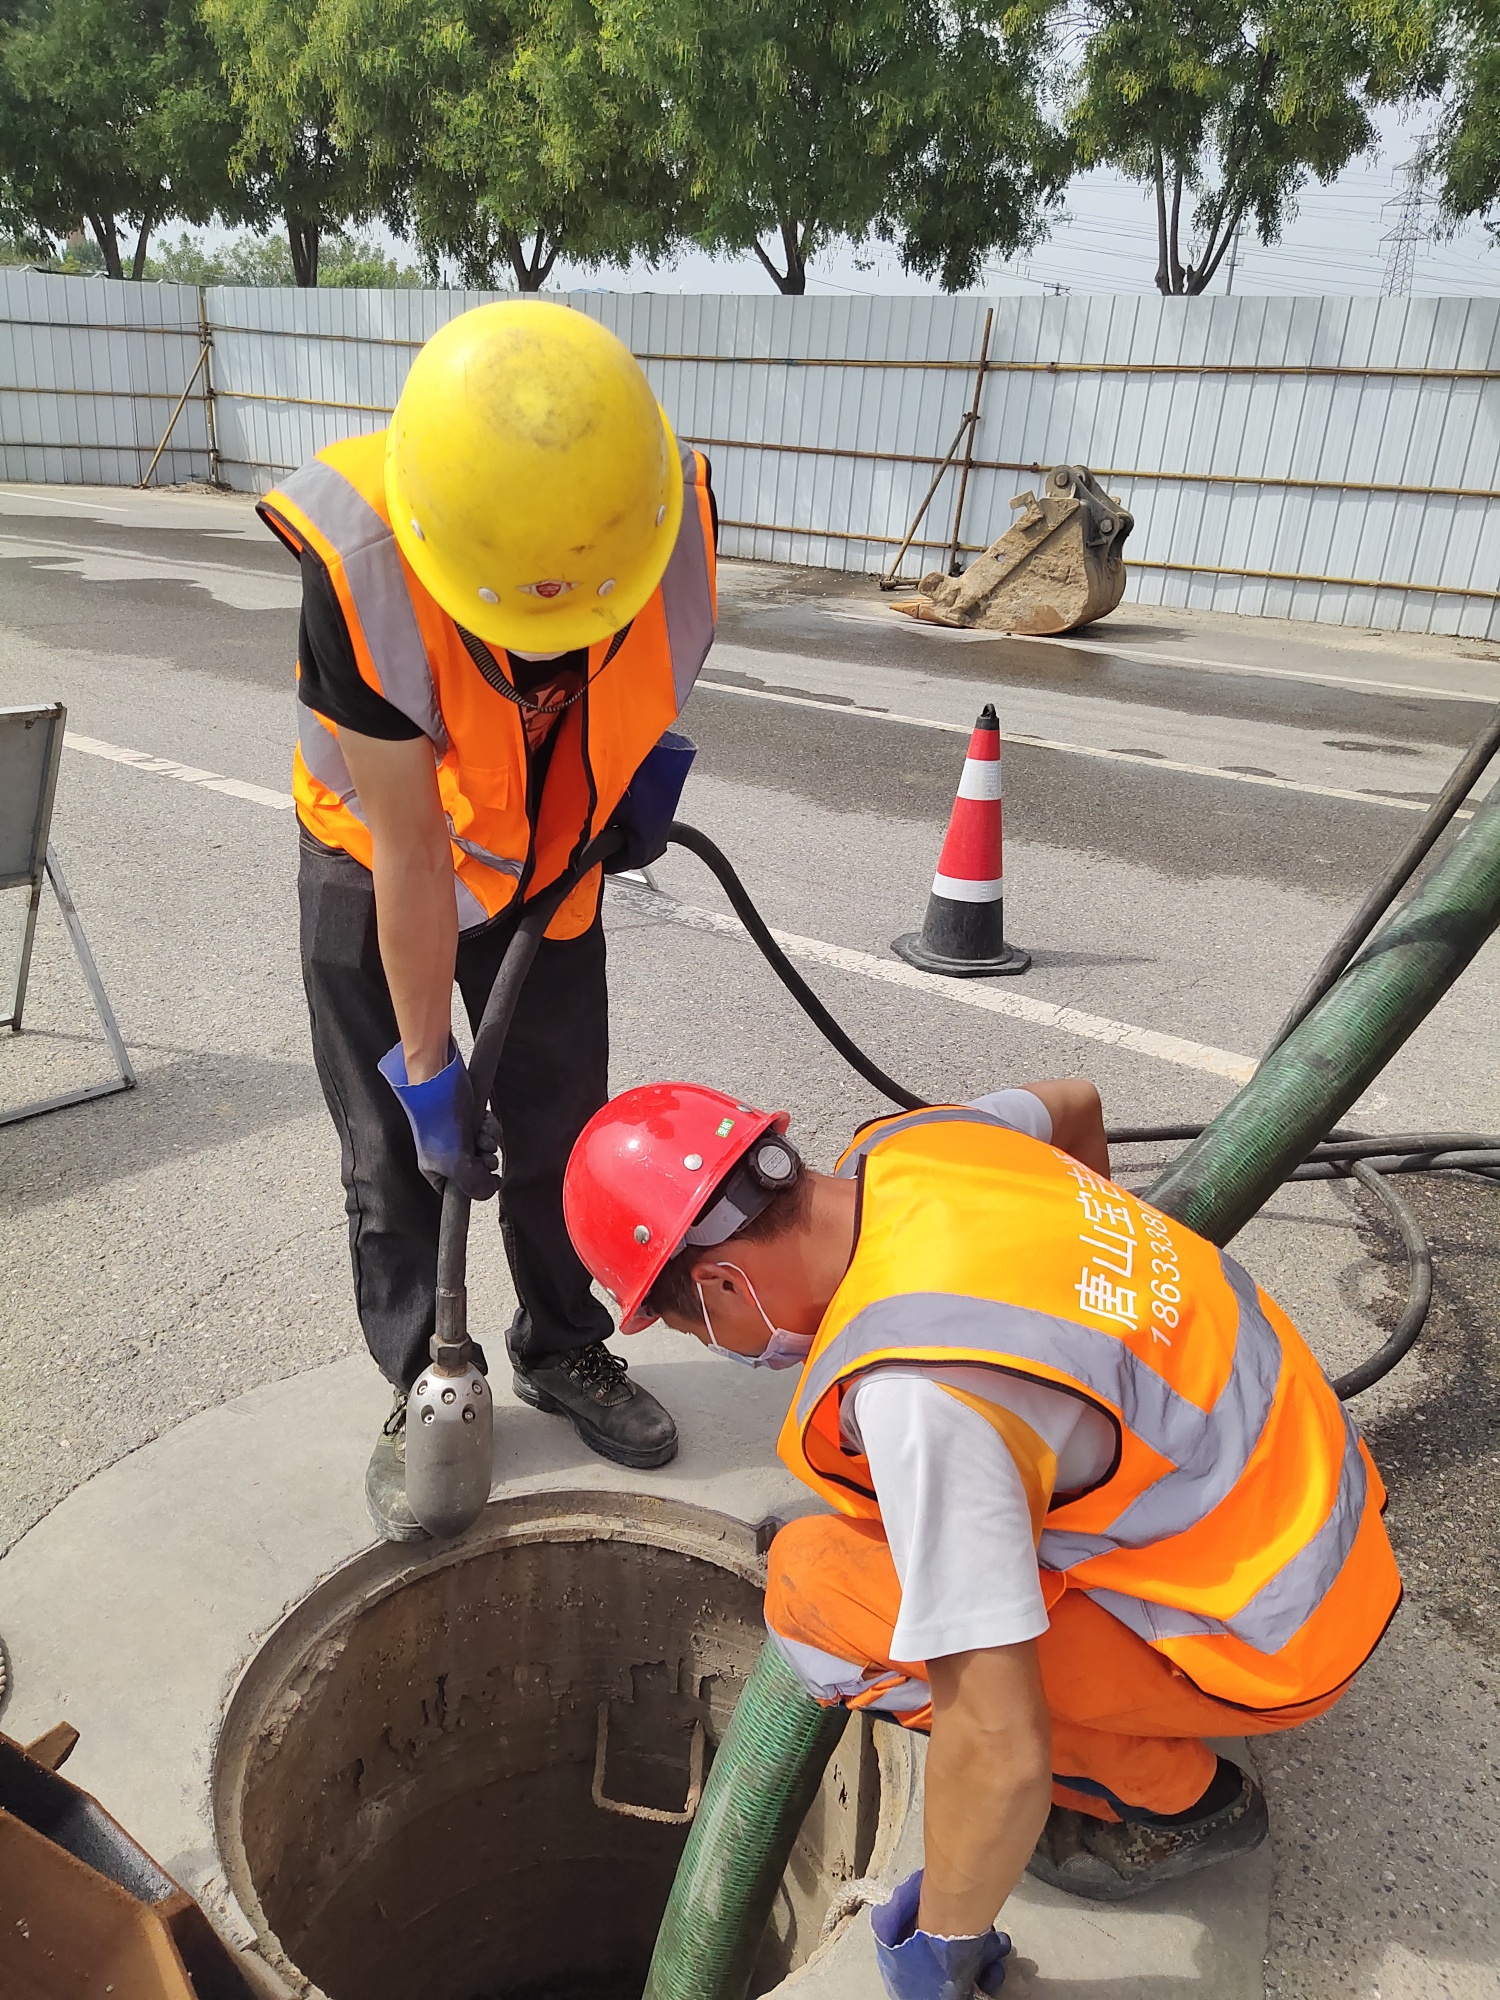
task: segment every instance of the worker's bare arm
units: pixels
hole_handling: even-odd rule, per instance
[[[372,836],[374,885],[380,950],[401,1036],[409,1081],[418,1084],[436,1075],[447,1063],[458,928],[449,837],[439,795],[432,746],[427,737],[385,741],[340,728],[339,741]]]
[[[1023,1087],[1046,1106],[1052,1122],[1052,1143],[1085,1165],[1108,1178],[1110,1171],[1109,1151],[1105,1135],[1102,1105],[1098,1090],[1091,1082],[1080,1077],[1026,1083]]]
[[[1034,1642],[954,1654],[928,1663],[934,1714],[925,1781],[925,1865],[918,1925],[926,1933],[970,1937],[989,1927],[1020,1878],[1048,1815],[1051,1792],[1051,1732]]]

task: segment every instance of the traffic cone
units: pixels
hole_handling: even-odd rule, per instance
[[[925,971],[959,977],[1016,974],[1028,969],[1030,956],[1005,942],[1003,903],[1001,746],[998,720],[993,705],[987,703],[975,725],[921,932],[905,934],[893,941],[893,950],[909,963]]]

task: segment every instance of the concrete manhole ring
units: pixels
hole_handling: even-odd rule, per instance
[[[494,1503],[464,1540],[414,1560],[412,1550],[370,1549],[324,1582],[273,1631],[248,1666],[227,1708],[214,1762],[214,1808],[224,1873],[267,1961],[295,1988],[356,2000],[636,2000],[687,1827],[682,1815],[695,1775],[711,1758],[764,1636],[755,1530],[720,1514],[647,1496],[542,1493]],[[752,1991],[766,1994],[813,1956],[826,1918],[848,1883],[878,1871],[909,1809],[909,1759],[900,1732],[854,1719],[794,1850],[766,1935]]]

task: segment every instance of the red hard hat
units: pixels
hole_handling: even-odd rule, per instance
[[[767,1131],[785,1132],[790,1114],[761,1111],[711,1088],[685,1083],[660,1083],[631,1089],[612,1099],[586,1124],[572,1150],[564,1178],[563,1208],[572,1243],[591,1274],[614,1298],[622,1311],[622,1332],[637,1332],[657,1316],[639,1311],[643,1301],[717,1187],[753,1143]]]

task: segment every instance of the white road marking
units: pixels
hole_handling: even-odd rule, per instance
[[[855,974],[874,981],[1124,1049],[1243,1084],[1256,1067],[1252,1059],[1202,1043],[1040,1000],[1010,989],[930,975],[902,962],[773,928],[772,935],[792,960]],[[289,810],[295,804],[292,795],[68,731],[64,747],[149,774],[163,776],[277,810]],[[702,932],[748,938],[736,918],[680,902],[660,892],[612,881],[610,895],[656,918]]]
[[[928,637],[940,641],[1013,641],[1028,645],[1056,646],[1144,663],[1197,668],[1224,675],[1277,678],[1336,688],[1349,687],[1396,694],[1408,693],[1438,699],[1490,706],[1494,697],[1484,692],[1458,690],[1300,669],[1286,669],[1184,655],[1062,635],[1007,633],[938,627],[910,619],[902,621]],[[841,621],[875,625],[890,630],[889,613],[881,610],[851,610],[824,606],[824,615]],[[1458,656],[1480,664],[1491,664],[1484,655]]]
[[[128,519],[131,513],[128,509],[108,506],[101,502],[68,500],[31,488],[2,485],[0,489],[0,499],[23,499],[28,502],[37,502],[82,511],[90,514],[105,513]]]
[[[1002,728],[1002,740],[1060,753],[1208,777],[1217,780],[1421,813],[1428,809],[1426,802],[1245,772],[1042,737]],[[836,716],[845,714],[970,738],[973,726],[815,697],[742,687],[702,675],[695,686],[699,690],[813,709]],[[1454,817],[1465,820],[1473,815],[1462,809]]]
[[[1190,667],[1230,676],[1242,675],[1290,680],[1336,688],[1352,687],[1384,693],[1403,694],[1489,706],[1492,700],[1488,694],[1362,677],[1317,673],[1307,670],[1285,669],[1136,649],[1124,649],[1098,641],[1057,640],[1034,635],[1015,635],[1029,644],[1059,644],[1105,656],[1113,655],[1144,663]],[[1486,664],[1479,656],[1465,656]]]
[[[1153,1057],[1160,1061],[1220,1076],[1239,1084],[1248,1081],[1257,1066],[1252,1058],[1183,1038],[1030,997],[1007,985],[948,979],[921,971],[901,960],[891,959],[772,928],[772,935],[791,960],[854,974],[881,983]],[[646,914],[693,930],[749,939],[737,918],[676,901],[668,895],[611,882],[611,896]]]
[[[175,761],[77,734],[70,730],[65,734],[64,747],[82,754],[107,760],[277,810],[291,810],[295,804],[292,795],[203,769],[186,766]]]

